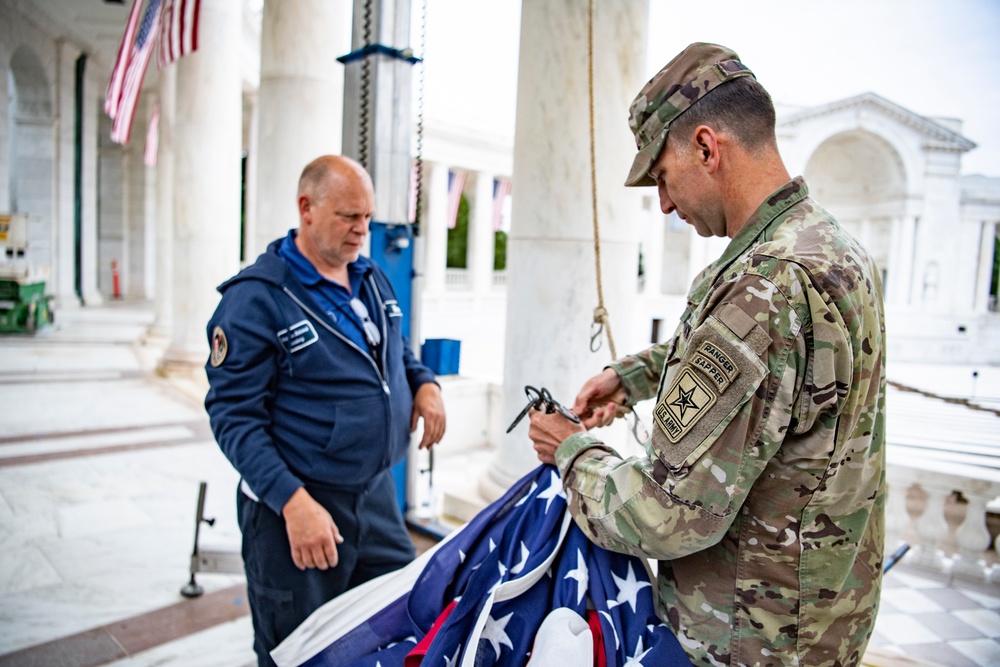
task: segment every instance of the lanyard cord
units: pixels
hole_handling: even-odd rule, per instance
[[[601,251],[597,199],[596,149],[595,128],[594,75],[594,22],[595,0],[590,0],[588,10],[588,87],[589,109],[590,162],[592,215],[594,234],[595,272],[598,304],[594,311],[594,318],[592,323],[590,348],[592,352],[597,352],[601,345],[600,337],[605,331],[612,360],[617,357],[611,328],[609,315],[604,303],[601,262]]]

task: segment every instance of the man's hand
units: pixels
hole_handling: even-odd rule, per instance
[[[569,420],[558,412],[546,413],[533,409],[529,411],[530,425],[528,435],[533,442],[540,461],[548,464],[555,465],[554,453],[560,444],[566,439],[575,433],[585,431],[584,427]]]
[[[618,375],[613,369],[606,368],[599,374],[591,378],[584,384],[576,398],[573,407],[573,412],[580,417],[583,425],[587,430],[599,426],[607,426],[615,419],[617,410],[624,405],[626,398],[626,392]]]
[[[413,410],[411,418],[411,433],[415,431],[419,419],[423,417],[423,434],[419,447],[429,449],[440,441],[445,433],[446,423],[445,410],[440,388],[436,383],[430,382],[421,385],[415,395],[413,403]]]
[[[325,570],[338,565],[338,555],[336,545],[344,541],[329,513],[307,493],[304,487],[300,487],[292,496],[281,510],[285,521],[293,560],[298,569],[315,568]]]

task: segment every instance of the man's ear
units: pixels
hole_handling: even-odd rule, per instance
[[[719,144],[718,137],[715,132],[710,126],[702,125],[695,129],[693,136],[693,142],[698,161],[707,169],[709,173],[713,173],[718,169],[719,159]]]
[[[297,200],[300,217],[304,222],[309,214],[311,205],[310,200],[308,196],[304,194],[298,196],[298,200]]]

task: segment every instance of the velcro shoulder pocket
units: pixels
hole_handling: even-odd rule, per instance
[[[681,358],[664,379],[654,412],[654,425],[651,446],[666,469],[656,466],[665,478],[666,474],[684,474],[720,436],[743,405],[748,401],[767,374],[766,354],[770,341],[768,333],[740,308],[729,303],[721,305],[693,332]]]

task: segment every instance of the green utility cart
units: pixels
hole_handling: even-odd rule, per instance
[[[53,315],[50,305],[51,297],[45,294],[45,281],[30,278],[26,276],[6,275],[0,272],[0,333],[32,333],[53,321]]]

